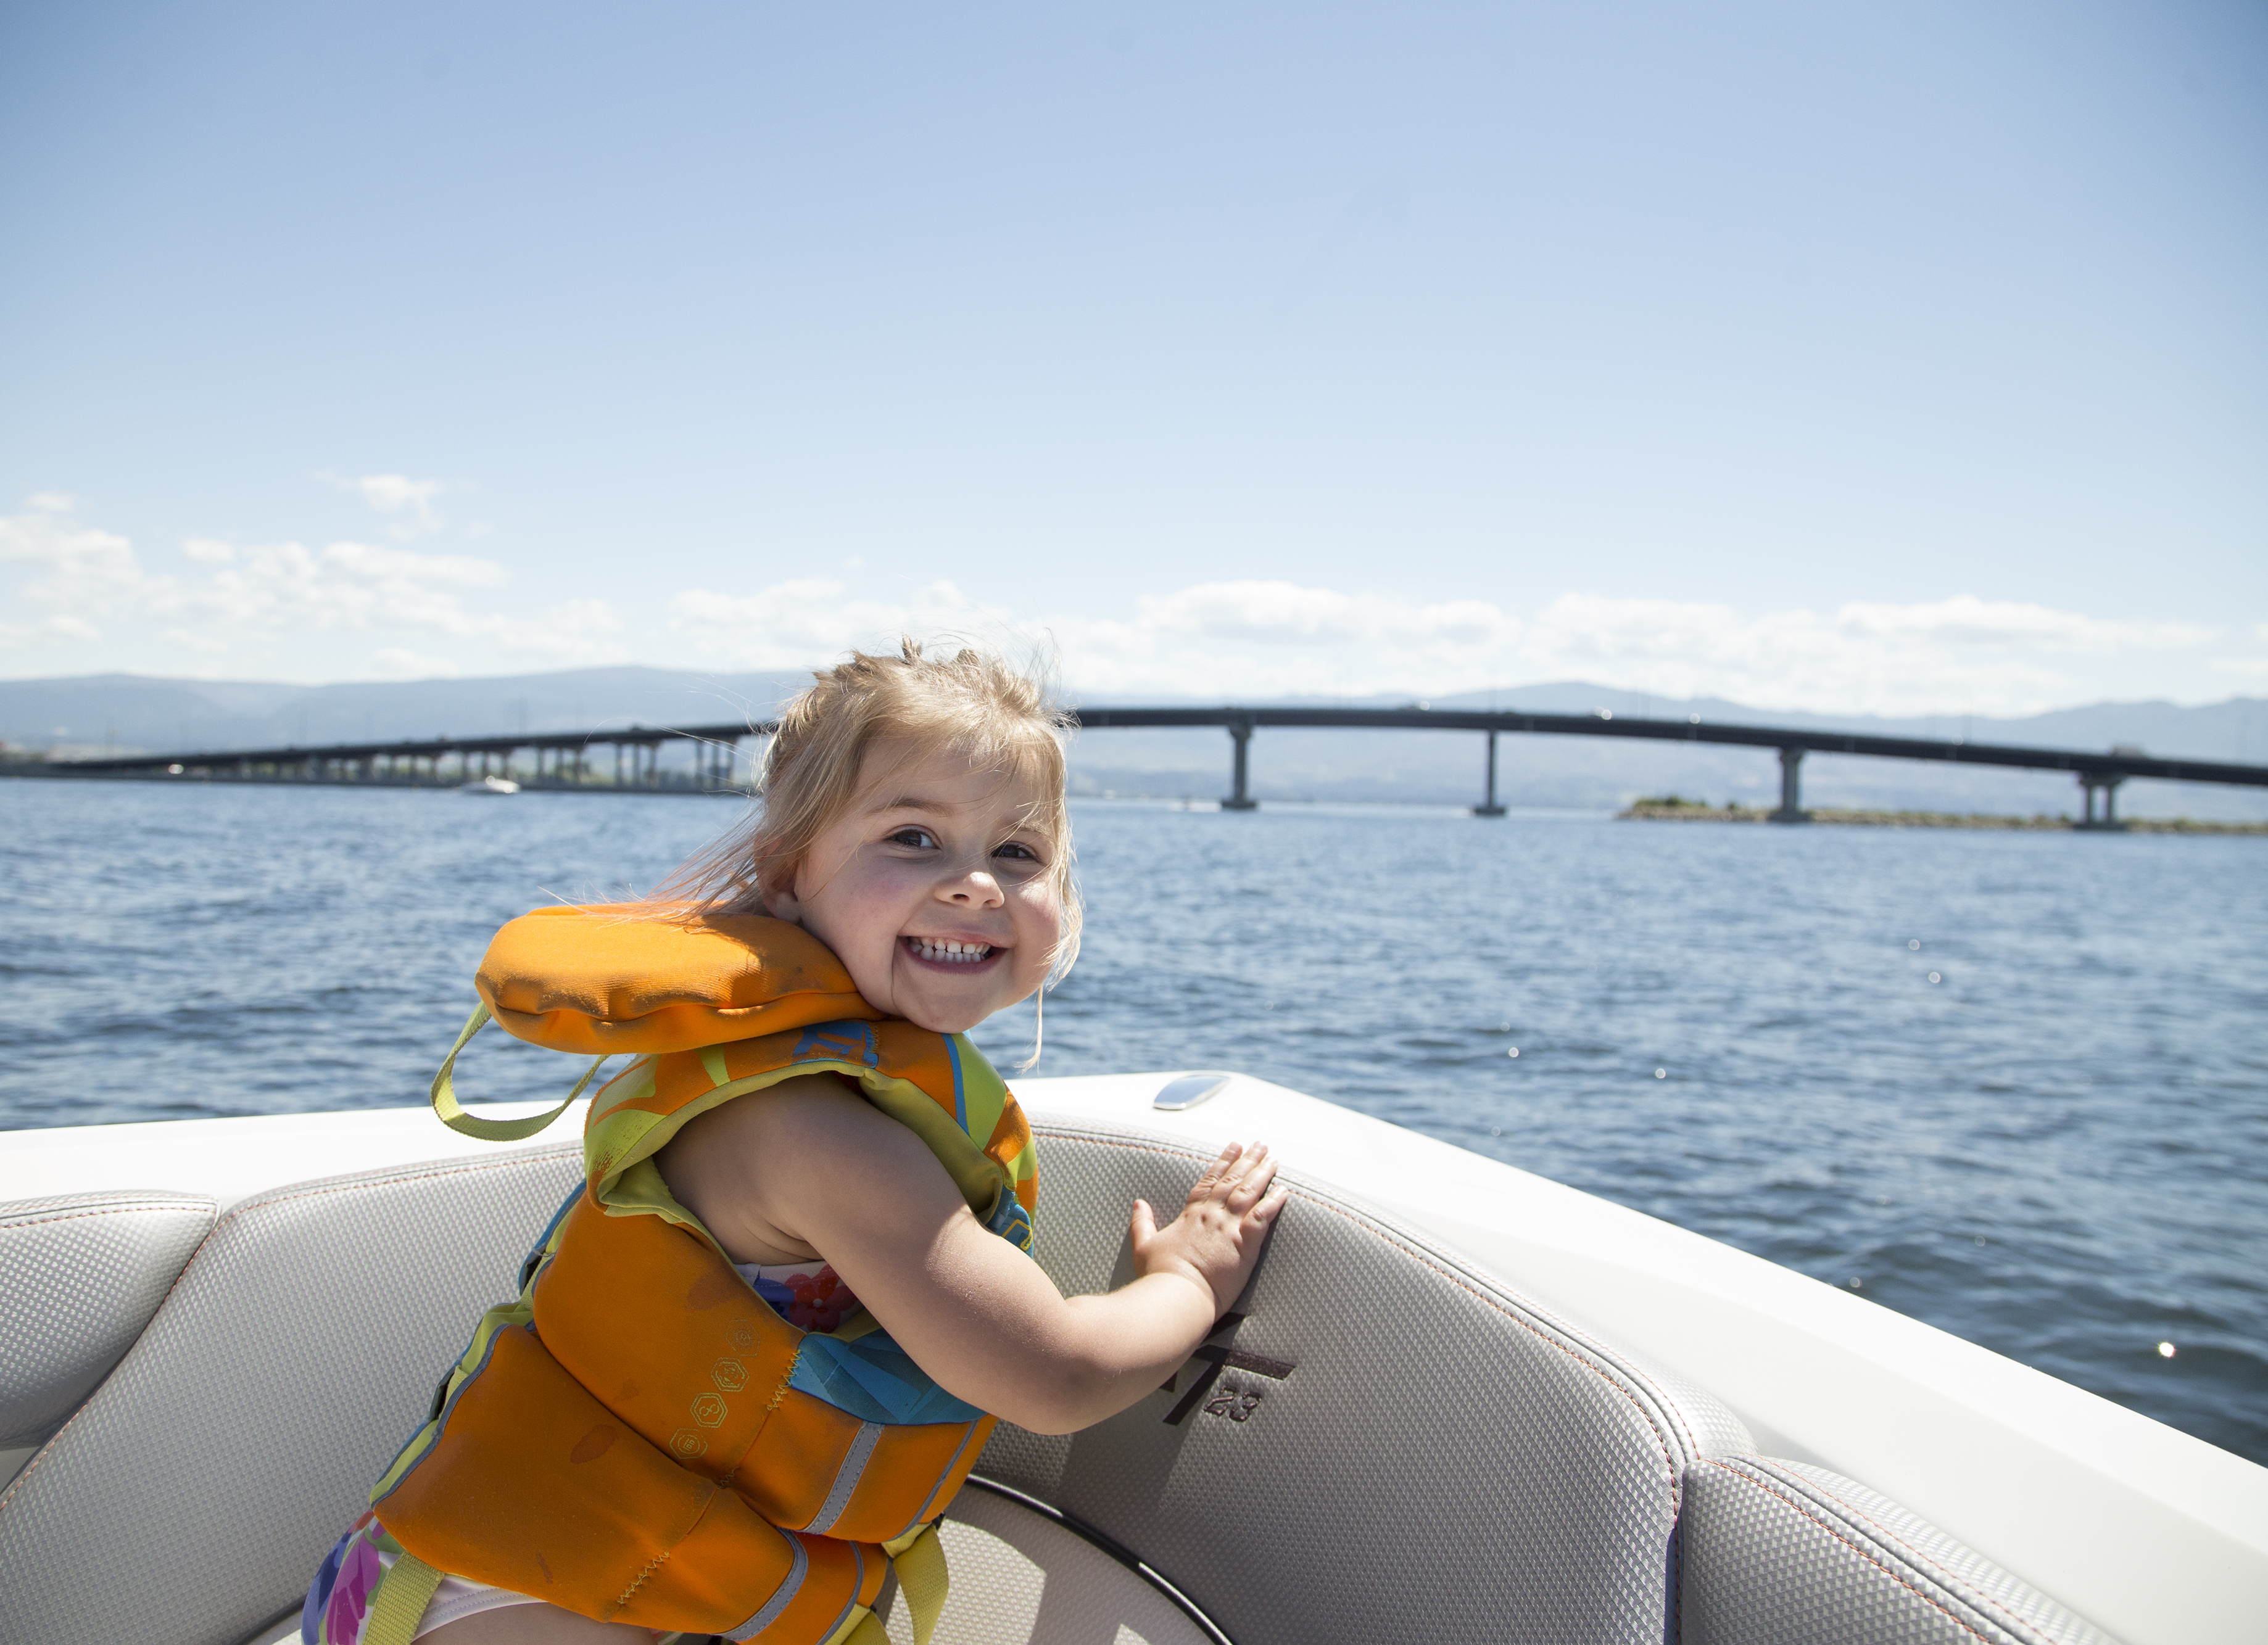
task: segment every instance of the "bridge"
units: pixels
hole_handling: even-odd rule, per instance
[[[1066,724],[1083,730],[1219,727],[1232,739],[1231,792],[1220,802],[1230,811],[1256,809],[1249,787],[1249,744],[1256,730],[1307,728],[1416,730],[1480,733],[1486,738],[1484,793],[1475,816],[1505,816],[1498,794],[1498,740],[1501,735],[1571,735],[1753,747],[1775,751],[1781,767],[1781,800],[1772,821],[1801,822],[1800,768],[1808,754],[1822,753],[2071,773],[2085,795],[2084,827],[2117,827],[2116,790],[2132,778],[2268,788],[2268,766],[2155,757],[2123,746],[2102,753],[1707,721],[1523,712],[1516,709],[1432,709],[1422,703],[1395,709],[1269,707],[1081,707],[1066,716]],[[769,721],[676,727],[634,726],[463,738],[436,738],[0,764],[0,774],[62,777],[442,787],[509,774],[528,789],[585,792],[744,793],[739,745],[776,730]],[[688,770],[664,770],[661,750],[681,741],[695,755]],[[532,755],[533,775],[517,765],[523,751]]]
[[[164,753],[40,762],[18,760],[0,767],[0,775],[282,783],[329,783],[378,787],[456,787],[492,775],[511,775],[525,788],[567,791],[712,793],[743,791],[734,776],[739,743],[773,732],[775,722],[663,727],[641,726],[453,738],[380,740],[307,746]],[[690,744],[697,753],[690,772],[665,771],[659,756],[665,745]],[[523,750],[532,756],[534,773],[515,767]],[[601,746],[611,750],[611,763],[592,758]]]
[[[1591,715],[1536,714],[1508,709],[1435,709],[1421,704],[1399,709],[1212,708],[1080,708],[1075,716],[1081,728],[1220,726],[1233,738],[1232,792],[1220,802],[1226,809],[1249,810],[1258,805],[1248,789],[1248,751],[1253,731],[1262,728],[1358,728],[1476,731],[1486,734],[1485,793],[1474,815],[1504,816],[1497,794],[1498,738],[1504,733],[1610,737],[1775,749],[1781,767],[1781,803],[1771,821],[1806,821],[1800,801],[1800,766],[1808,753],[1821,753],[2073,773],[2085,794],[2084,826],[2116,827],[2116,789],[2131,777],[2268,787],[2268,766],[2151,757],[2137,748],[2094,753],[1705,721],[1697,715],[1680,720],[1618,717],[1603,709]]]

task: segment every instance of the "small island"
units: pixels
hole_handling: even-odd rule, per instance
[[[1822,807],[1808,809],[1804,816],[1814,824],[1897,827],[2054,831],[2084,827],[2067,814],[2022,816],[1920,811]],[[1766,807],[1749,807],[1730,800],[1720,806],[1673,794],[1637,798],[1617,814],[1618,819],[1758,823],[1769,820],[1773,813]],[[2184,819],[2122,819],[2115,826],[2120,832],[2150,834],[2268,835],[2268,822],[2220,822]]]

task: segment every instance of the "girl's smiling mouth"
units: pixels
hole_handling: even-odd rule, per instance
[[[985,964],[1006,951],[998,945],[977,942],[908,936],[900,937],[901,947],[909,957],[942,967],[965,970]]]

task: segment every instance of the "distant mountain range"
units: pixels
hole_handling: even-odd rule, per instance
[[[167,752],[761,719],[810,679],[806,673],[711,673],[617,666],[495,678],[306,687],[114,674],[0,682],[0,742],[67,756],[107,751]],[[2104,703],[2017,719],[1938,716],[1901,719],[1773,712],[1717,699],[1667,699],[1574,681],[1435,698],[1433,705],[1683,717],[2094,750],[2125,744],[2155,753],[2268,764],[2268,700],[2243,697],[2196,708],[2161,702]],[[1514,806],[1616,807],[1644,793],[1759,803],[1777,798],[1778,763],[1769,751],[1561,737],[1509,738],[1499,743],[1499,797]],[[1471,732],[1262,731],[1252,742],[1252,787],[1260,798],[1470,804],[1481,796],[1483,739]],[[1812,755],[1803,772],[1807,804],[2056,813],[2075,808],[2078,790],[2065,776]],[[1217,730],[1089,731],[1073,745],[1073,788],[1087,795],[1215,797],[1228,785],[1229,742]],[[2136,782],[2121,794],[2121,810],[2135,815],[2268,819],[2268,791]],[[1398,706],[1407,699],[1365,698],[1353,706]]]
[[[810,676],[787,673],[715,675],[641,667],[607,667],[519,676],[315,686],[202,680],[121,674],[0,681],[0,739],[11,745],[85,753],[107,747],[151,752],[182,752],[615,726],[716,723],[743,716],[763,717]]]

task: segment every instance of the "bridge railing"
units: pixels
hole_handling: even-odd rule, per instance
[[[2116,826],[2116,790],[2133,778],[2268,788],[2268,766],[2152,756],[2133,748],[2096,752],[1702,720],[1532,713],[1513,709],[1231,706],[1081,706],[1065,716],[1066,727],[1079,730],[1219,727],[1232,740],[1230,789],[1220,804],[1232,811],[1256,809],[1250,782],[1250,740],[1262,729],[1381,729],[1476,732],[1486,737],[1485,789],[1476,816],[1503,817],[1498,793],[1498,738],[1503,735],[1567,735],[1742,746],[1776,751],[1781,767],[1781,799],[1774,821],[1804,821],[1800,775],[1806,757],[1818,753],[2071,773],[2085,793],[2085,826]],[[522,751],[534,754],[533,787],[619,792],[744,793],[740,745],[771,734],[775,723],[742,721],[676,727],[633,726],[460,738],[379,740],[311,746],[151,754],[0,766],[10,775],[430,786],[468,782],[512,769]],[[661,750],[681,741],[697,749],[688,770],[664,770]],[[593,750],[609,748],[611,760],[593,760]]]
[[[1504,733],[1622,738],[1774,749],[1781,764],[1781,803],[1771,819],[1788,823],[1806,820],[1800,799],[1800,767],[1807,754],[1816,753],[2072,773],[2086,795],[2086,826],[2116,826],[2115,796],[2119,784],[2134,778],[2268,787],[2268,766],[2152,757],[2138,750],[2085,751],[1885,736],[1823,730],[1706,721],[1697,716],[1679,720],[1619,717],[1603,710],[1593,715],[1537,714],[1512,709],[1226,707],[1218,708],[1080,707],[1075,723],[1085,729],[1221,726],[1233,739],[1232,789],[1221,803],[1226,808],[1247,811],[1258,805],[1248,788],[1248,744],[1259,728],[1357,728],[1478,731],[1487,738],[1485,792],[1474,814],[1488,818],[1506,814],[1497,795],[1497,738]]]

